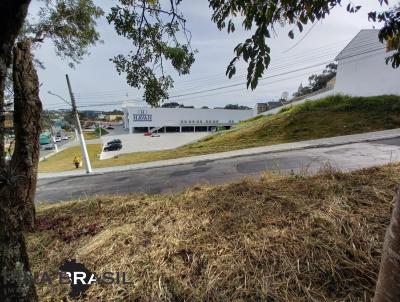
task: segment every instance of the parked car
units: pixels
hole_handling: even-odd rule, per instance
[[[145,131],[144,136],[151,136],[152,134],[152,132],[148,131],[150,132],[146,132]]]
[[[63,135],[62,140],[69,140],[70,137],[68,136],[64,136]]]
[[[106,148],[105,146],[103,151],[107,152],[108,151],[117,151],[121,149],[122,149],[122,144],[118,143],[114,143],[114,144],[107,145]]]
[[[55,148],[53,144],[48,144],[44,146],[44,150],[53,150]]]
[[[156,132],[157,133],[153,133],[152,132],[151,137],[160,137],[160,134]]]
[[[106,129],[110,130],[114,130],[114,127],[111,126],[107,126]]]
[[[61,142],[62,140],[62,138],[60,137],[56,137],[55,140],[55,142]]]
[[[122,141],[119,139],[115,139],[106,143],[108,144],[106,145],[117,144],[122,144]]]

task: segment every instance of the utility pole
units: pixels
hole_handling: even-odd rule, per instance
[[[75,100],[74,94],[73,94],[71,86],[68,75],[66,73],[66,79],[70,96],[71,100],[72,108],[72,114],[75,115],[76,128],[78,137],[79,138],[82,152],[86,170],[87,173],[92,173],[92,170],[90,161],[86,146],[85,140],[83,135],[78,113]]]

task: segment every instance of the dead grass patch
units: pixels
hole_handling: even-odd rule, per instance
[[[385,229],[389,222],[393,196],[400,174],[400,165],[391,165],[347,174],[329,169],[314,176],[279,176],[266,173],[258,180],[247,178],[243,181],[221,186],[198,186],[178,194],[168,195],[150,195],[104,196],[40,207],[38,211],[38,227],[35,233],[26,234],[33,271],[46,271],[57,268],[65,258],[76,258],[92,271],[123,271],[134,284],[126,286],[94,285],[89,290],[84,301],[369,301],[374,291]],[[69,286],[37,286],[42,301],[60,301],[66,297]]]

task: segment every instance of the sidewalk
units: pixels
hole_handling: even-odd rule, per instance
[[[141,170],[145,169],[179,165],[196,163],[199,162],[219,160],[224,159],[238,157],[255,155],[269,153],[275,153],[305,149],[329,147],[364,142],[371,142],[386,139],[390,139],[400,137],[400,129],[393,129],[391,130],[380,131],[361,134],[334,137],[290,143],[244,149],[218,153],[173,159],[136,164],[95,169],[91,175],[101,174],[113,172],[132,170]],[[87,175],[84,170],[74,170],[70,171],[53,173],[39,173],[38,178],[40,179],[58,177],[82,176]]]

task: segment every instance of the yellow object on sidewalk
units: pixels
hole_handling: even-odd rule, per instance
[[[76,168],[82,167],[82,163],[81,159],[77,156],[75,156],[73,160],[73,164],[74,164]]]

